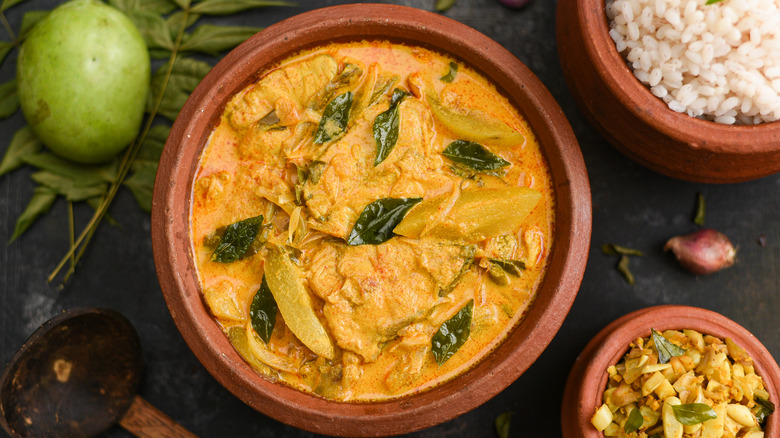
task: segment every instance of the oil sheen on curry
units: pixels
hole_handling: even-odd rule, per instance
[[[455,59],[421,48],[380,41],[332,44],[300,53],[274,66],[229,101],[203,153],[192,193],[191,238],[203,299],[239,354],[260,374],[300,390],[338,401],[379,401],[423,391],[463,373],[496,348],[531,306],[546,269],[554,230],[554,198],[550,176],[537,140],[521,114],[480,74]]]

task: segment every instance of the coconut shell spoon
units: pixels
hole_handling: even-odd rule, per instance
[[[131,323],[118,312],[105,309],[81,309],[66,312],[53,318],[41,326],[24,344],[11,360],[0,378],[0,424],[13,437],[81,437],[98,435],[117,423],[138,437],[196,437],[137,395],[143,364],[139,338]]]

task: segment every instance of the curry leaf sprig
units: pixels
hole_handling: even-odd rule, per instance
[[[23,39],[21,31],[18,36],[14,31],[7,19],[5,11],[25,0],[3,0],[0,4],[0,22],[7,35],[10,37],[11,41],[0,41],[0,65],[12,49],[20,44]],[[0,94],[0,101],[2,100],[2,96]],[[0,115],[0,117],[8,117],[6,116]]]
[[[189,95],[211,68],[211,63],[188,56],[192,54],[216,56],[238,45],[261,29],[256,27],[224,26],[197,23],[202,16],[230,15],[250,9],[272,6],[293,6],[292,2],[271,0],[107,0],[108,4],[124,12],[139,29],[153,59],[167,59],[152,75],[146,109],[146,119],[138,135],[121,156],[106,164],[80,165],[58,157],[46,151],[28,127],[24,127],[13,136],[0,163],[0,176],[26,165],[38,169],[31,177],[38,184],[27,206],[18,218],[11,241],[22,235],[38,218],[47,213],[58,197],[64,197],[71,207],[73,202],[85,201],[94,209],[94,213],[78,237],[72,238],[70,248],[48,278],[51,282],[69,261],[71,265],[64,275],[63,282],[70,277],[101,221],[106,218],[109,207],[122,185],[130,190],[140,207],[147,212],[151,210],[152,190],[159,159],[170,130],[170,123],[174,121]],[[30,11],[24,14],[19,32],[15,33],[5,17],[5,11],[25,0],[3,0],[0,4],[0,22],[12,41],[0,41],[0,64],[13,49],[21,44],[29,30],[47,15],[49,11]],[[15,79],[0,85],[0,120],[14,115],[20,109]],[[73,221],[69,219],[70,235],[74,236]]]

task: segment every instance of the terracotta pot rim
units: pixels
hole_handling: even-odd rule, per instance
[[[727,125],[692,117],[672,110],[660,99],[654,96],[634,75],[620,53],[616,50],[615,43],[608,34],[609,30],[604,0],[577,0],[576,4],[580,24],[585,33],[593,37],[582,39],[592,59],[597,59],[607,68],[597,69],[597,73],[609,89],[620,101],[625,109],[632,112],[658,131],[670,137],[689,144],[692,149],[702,148],[716,152],[735,154],[769,153],[780,151],[777,140],[780,135],[780,121],[770,122],[753,125]],[[745,136],[750,136],[751,143],[744,142]]]
[[[574,135],[560,108],[538,79],[508,51],[476,30],[437,14],[402,6],[371,4],[353,4],[325,8],[301,14],[266,28],[223,58],[194,91],[176,121],[165,148],[155,184],[152,218],[153,247],[160,284],[171,314],[184,339],[204,366],[220,383],[250,406],[276,419],[312,432],[350,436],[380,436],[414,431],[446,421],[480,405],[509,385],[538,357],[560,327],[576,295],[587,259],[591,226],[590,191],[583,160]],[[190,249],[188,217],[193,168],[213,124],[226,100],[253,78],[257,70],[296,52],[334,39],[383,39],[406,42],[422,39],[417,44],[456,56],[479,69],[521,109],[544,146],[555,184],[557,207],[556,242],[553,246],[550,269],[540,289],[540,295],[521,323],[498,348],[465,374],[433,389],[421,393],[384,402],[362,404],[333,402],[261,378],[241,359],[205,309],[198,290]]]
[[[601,398],[607,382],[607,367],[617,363],[628,350],[629,343],[639,337],[649,336],[651,327],[659,331],[670,329],[691,329],[723,339],[731,337],[750,354],[757,372],[763,379],[771,400],[776,403],[780,398],[780,368],[769,351],[746,329],[732,320],[716,312],[696,307],[677,305],[662,305],[637,310],[619,318],[605,327],[590,341],[577,358],[566,382],[561,417],[564,438],[604,438],[591,424],[590,419],[602,403]],[[775,413],[769,417],[765,426],[766,436],[772,436],[780,430],[780,416]]]

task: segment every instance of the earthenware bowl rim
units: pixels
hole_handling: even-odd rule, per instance
[[[584,271],[590,240],[591,219],[589,186],[583,160],[573,133],[560,108],[538,79],[508,51],[476,30],[443,16],[407,7],[392,5],[354,4],[330,7],[304,13],[271,26],[234,50],[217,64],[193,93],[175,123],[163,154],[156,180],[152,216],[153,246],[159,281],[171,314],[186,342],[211,374],[224,386],[249,405],[278,420],[315,432],[350,436],[387,435],[413,431],[448,420],[483,403],[510,384],[541,354],[559,328],[575,297]],[[387,402],[364,404],[337,403],[303,393],[258,377],[238,355],[205,309],[197,289],[188,236],[189,196],[194,169],[211,125],[222,111],[216,108],[246,84],[251,74],[241,75],[251,64],[268,65],[305,47],[304,40],[334,29],[335,25],[340,38],[405,40],[395,34],[403,31],[409,38],[428,38],[420,44],[427,47],[448,43],[439,51],[484,62],[491,71],[481,70],[504,90],[523,110],[546,148],[545,152],[556,184],[558,219],[550,269],[541,289],[547,291],[528,312],[523,323],[494,352],[465,374],[432,390]],[[344,32],[368,31],[369,26],[373,32],[343,36]],[[384,422],[381,430],[371,429],[379,421]],[[321,44],[332,36],[319,36]],[[517,352],[517,344],[527,348]],[[491,372],[479,374],[485,368]]]
[[[596,430],[589,421],[602,402],[601,398],[606,385],[608,376],[606,369],[617,362],[627,353],[629,344],[637,338],[649,336],[651,328],[657,331],[691,329],[723,339],[730,337],[748,352],[753,359],[757,374],[761,376],[772,401],[777,402],[780,396],[780,368],[771,354],[752,333],[734,321],[716,312],[698,307],[679,305],[660,305],[634,311],[615,320],[599,332],[588,344],[577,358],[566,383],[561,414],[564,438],[603,438],[603,434]],[[780,415],[774,414],[767,420],[765,431],[769,437],[780,428]]]
[[[581,26],[590,37],[582,39],[586,49],[596,64],[600,63],[603,68],[596,68],[597,73],[627,111],[631,112],[668,137],[689,143],[692,147],[706,149],[715,152],[735,153],[740,154],[773,152],[779,149],[777,139],[780,134],[780,121],[749,125],[727,125],[697,118],[673,111],[663,101],[652,94],[647,87],[634,76],[609,34],[609,25],[606,13],[606,4],[604,0],[575,0]]]

